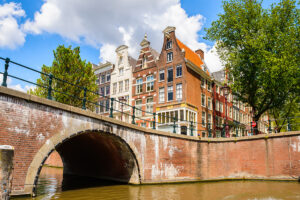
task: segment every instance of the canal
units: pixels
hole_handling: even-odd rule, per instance
[[[300,183],[296,182],[262,181],[232,181],[210,182],[176,184],[144,185],[140,186],[128,185],[117,185],[107,182],[95,182],[95,180],[78,180],[78,177],[68,177],[63,180],[62,173],[62,169],[58,168],[43,167],[39,178],[38,191],[37,189],[38,195],[36,198],[13,198],[20,200],[46,200],[51,199],[74,200],[91,200],[95,199],[104,200],[121,200],[123,199],[144,200],[215,200],[289,200],[300,199]],[[79,188],[83,186],[85,188]]]

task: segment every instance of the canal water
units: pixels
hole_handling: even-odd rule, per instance
[[[136,200],[291,200],[300,199],[300,183],[296,182],[262,181],[231,181],[209,182],[194,183],[174,184],[148,185],[137,186],[131,185],[117,185],[107,182],[95,182],[95,180],[88,180],[83,184],[85,182],[73,177],[64,178],[68,180],[63,180],[62,173],[62,169],[56,168],[43,167],[40,175],[38,187],[38,196],[35,198],[13,198],[20,200],[46,200],[50,199],[73,200],[125,200],[129,199]],[[79,188],[83,185],[86,188]]]

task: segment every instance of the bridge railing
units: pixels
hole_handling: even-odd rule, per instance
[[[286,127],[286,130],[291,131],[293,126],[297,126],[300,123],[290,123],[292,117],[288,117],[285,123],[279,126],[274,124],[275,120],[268,120],[256,122],[261,124],[266,127],[267,126],[268,131],[263,131],[259,130],[259,125],[253,126],[252,122],[241,123],[239,122],[224,120],[224,123],[218,124],[214,123],[212,118],[208,123],[206,119],[201,122],[197,122],[195,118],[191,120],[181,119],[176,118],[175,113],[171,116],[164,116],[166,122],[163,123],[157,119],[157,114],[140,108],[140,107],[130,105],[129,103],[116,99],[108,97],[98,91],[90,91],[87,86],[76,85],[60,78],[54,76],[54,75],[40,71],[13,61],[8,58],[4,58],[0,57],[0,60],[5,61],[4,68],[4,72],[0,71],[3,77],[1,86],[7,87],[8,77],[34,85],[34,86],[44,88],[47,92],[47,99],[58,101],[53,96],[54,93],[59,93],[69,97],[79,102],[76,106],[87,110],[87,104],[93,105],[96,107],[109,111],[109,117],[114,118],[114,113],[118,113],[127,117],[129,123],[136,124],[137,120],[142,122],[146,122],[151,125],[151,129],[155,129],[159,126],[165,126],[172,127],[172,133],[180,133],[180,129],[182,129],[182,124],[184,124],[184,131],[181,130],[181,134],[205,137],[230,137],[233,135],[236,137],[244,135],[252,135],[255,133],[276,133],[282,127]],[[47,77],[47,84],[45,85],[33,82],[9,73],[8,74],[10,64],[12,64],[27,70],[38,73],[42,76]],[[64,91],[61,91],[53,86],[54,82],[57,83],[59,82],[77,88],[79,92],[78,96],[70,94]],[[107,99],[106,103],[104,105],[97,101],[92,101],[87,98],[89,92],[100,97]],[[121,109],[117,109],[116,104],[118,103]],[[233,128],[237,133],[231,134]],[[202,127],[206,130],[198,130]],[[126,112],[129,108],[131,112]],[[127,107],[126,111],[122,108]],[[216,134],[219,130],[220,135]],[[147,117],[143,116],[147,113]]]

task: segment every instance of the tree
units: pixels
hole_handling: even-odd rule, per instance
[[[286,102],[290,96],[294,95],[299,96],[300,74],[300,56],[299,48],[300,44],[299,35],[299,10],[296,6],[296,0],[281,0],[278,4],[274,4],[268,9],[263,9],[261,1],[253,0],[228,0],[230,1],[223,1],[224,14],[219,14],[219,19],[213,22],[211,27],[206,30],[207,34],[206,39],[217,41],[216,44],[217,51],[221,59],[226,65],[231,81],[231,88],[239,100],[251,106],[253,110],[253,120],[258,121],[261,115],[270,109],[278,107]]]
[[[292,96],[289,98],[279,107],[274,108],[270,109],[269,113],[272,121],[272,125],[277,132],[279,132],[284,131],[282,132],[288,131],[288,124],[290,125],[290,129],[291,131],[295,131],[300,130],[300,111],[299,113],[300,107],[300,97],[298,96]]]
[[[84,87],[89,91],[97,92],[96,77],[93,72],[91,64],[85,61],[81,60],[80,53],[80,48],[76,47],[72,50],[70,45],[67,49],[63,44],[57,47],[56,51],[53,51],[54,57],[53,61],[52,66],[43,65],[42,72],[46,74],[52,74],[54,78],[52,80],[52,98],[59,102],[67,104],[78,107],[82,107],[82,100],[84,97]],[[47,75],[41,74],[41,77],[37,80],[37,84],[45,87],[38,87],[33,90],[29,91],[29,93],[42,97],[46,98],[48,94],[49,76]],[[86,92],[86,97],[87,101],[86,105],[88,109],[93,110],[95,106],[92,102],[97,102],[97,95],[91,92]]]

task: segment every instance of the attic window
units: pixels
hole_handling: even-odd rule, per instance
[[[142,68],[146,68],[147,66],[147,60],[146,55],[144,55],[142,61]]]
[[[166,45],[166,50],[173,48],[172,47],[172,40],[169,40],[168,38]]]

